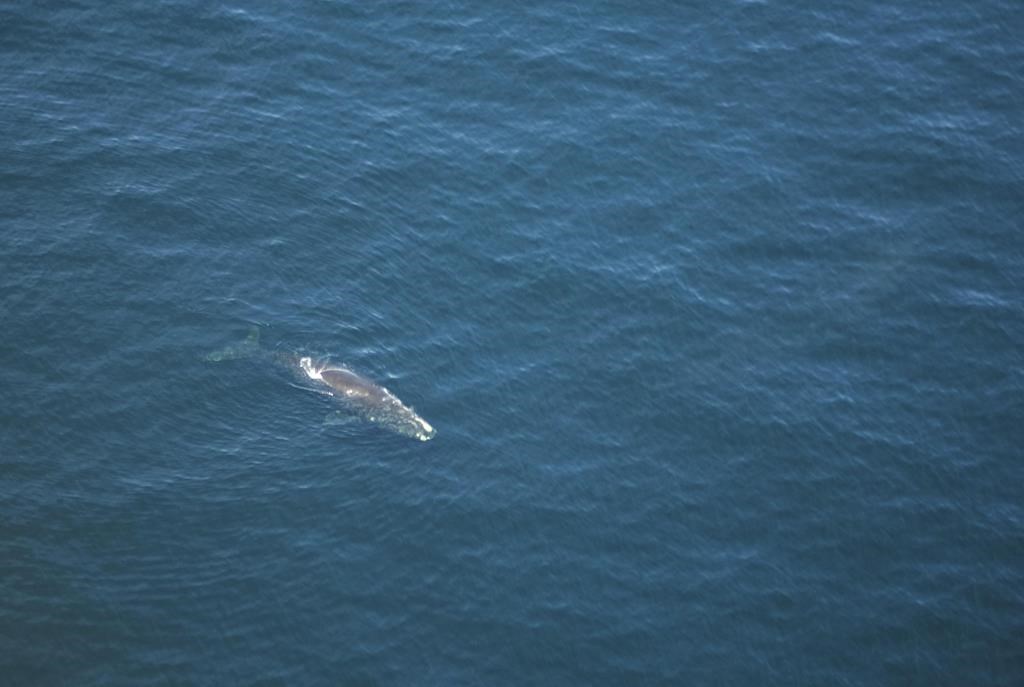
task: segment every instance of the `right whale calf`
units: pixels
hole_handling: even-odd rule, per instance
[[[436,430],[410,407],[403,403],[387,389],[345,367],[316,361],[312,358],[277,351],[272,353],[272,360],[326,387],[323,392],[333,397],[361,417],[405,436],[427,441],[436,436]],[[255,327],[244,342],[204,356],[205,360],[214,362],[262,355],[259,343],[259,330]]]

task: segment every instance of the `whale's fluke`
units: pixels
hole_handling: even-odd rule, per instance
[[[204,356],[204,360],[210,362],[216,362],[246,358],[255,356],[259,351],[260,332],[259,328],[254,326],[250,330],[246,340],[238,344],[233,344],[225,348],[210,353]]]

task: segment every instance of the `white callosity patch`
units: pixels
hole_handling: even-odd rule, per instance
[[[419,438],[424,441],[428,440],[434,433],[433,427],[427,422],[417,415],[414,415],[414,419],[418,422],[425,432],[426,436],[421,435]]]

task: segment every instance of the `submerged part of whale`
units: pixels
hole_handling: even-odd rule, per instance
[[[405,405],[387,389],[355,373],[347,368],[315,364],[311,357],[301,357],[298,363],[300,368],[309,379],[320,382],[330,389],[333,396],[360,415],[395,432],[424,441],[434,437],[437,431],[411,408]]]
[[[217,362],[252,357],[257,355],[260,350],[259,342],[260,334],[259,329],[254,327],[251,330],[246,340],[239,344],[235,344],[208,354],[202,359],[209,362]]]
[[[277,351],[270,354],[273,360],[301,374],[303,378],[317,382],[318,388],[312,390],[331,395],[359,416],[402,435],[426,441],[434,437],[437,431],[411,408],[405,405],[390,391],[344,367],[317,363],[310,357],[301,357]],[[204,356],[204,360],[214,362],[265,355],[259,346],[259,328],[253,328],[246,341]]]

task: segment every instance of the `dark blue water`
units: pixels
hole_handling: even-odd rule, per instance
[[[3,685],[1024,685],[1024,46],[1017,2],[691,3],[24,2],[0,2],[0,681]],[[265,357],[206,363],[206,354],[242,341],[256,325],[265,350],[324,354],[385,385],[438,429],[425,444],[359,419],[325,422],[338,407]]]

